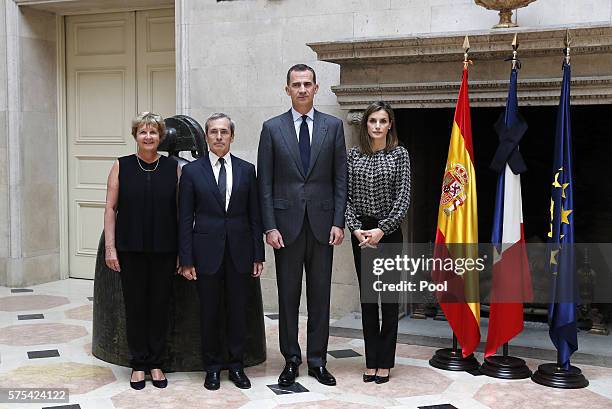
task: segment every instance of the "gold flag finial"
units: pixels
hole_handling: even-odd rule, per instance
[[[519,68],[520,70],[520,64],[517,57],[518,55],[519,42],[518,41],[518,33],[515,33],[512,44],[513,49],[512,62],[512,69],[515,69]]]
[[[569,66],[570,62],[570,48],[572,41],[572,40],[569,28],[567,29],[566,30],[566,35],[564,40],[565,48],[565,56],[566,62]]]
[[[471,62],[468,57],[469,56],[468,54],[470,47],[469,39],[467,35],[466,35],[464,39],[463,47],[464,51],[464,62],[463,60],[464,65],[464,69],[467,69],[468,65],[473,62]]]
[[[571,46],[572,39],[569,28],[567,28],[566,31],[566,35],[564,41],[565,47],[568,48]]]
[[[468,36],[466,35],[464,39],[463,48],[465,53],[467,54],[470,48],[470,45]]]
[[[518,50],[519,46],[518,37],[518,33],[515,33],[512,43],[513,50],[516,51]]]

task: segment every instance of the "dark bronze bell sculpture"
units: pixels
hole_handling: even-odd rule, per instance
[[[97,254],[94,287],[93,330],[92,354],[103,361],[123,366],[129,366],[128,350],[125,325],[125,309],[119,273],[111,270],[105,265],[104,244],[104,233],[102,232]],[[169,372],[202,370],[199,297],[195,283],[177,275],[172,279],[172,285],[166,353],[163,358],[163,370]],[[165,119],[167,131],[166,137],[158,149],[176,158],[182,166],[190,161],[178,157],[179,152],[189,151],[194,158],[198,158],[207,152],[202,128],[198,122],[188,116],[179,115]],[[251,290],[247,312],[247,335],[244,365],[253,366],[262,363],[266,358],[266,342],[260,279],[252,279]],[[224,326],[224,319],[220,318],[220,323]],[[221,318],[225,315],[222,307]]]

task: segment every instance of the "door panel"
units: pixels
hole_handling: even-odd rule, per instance
[[[69,247],[70,277],[93,278],[98,241],[103,227],[106,181],[109,170],[115,158],[133,152],[134,145],[129,131],[130,121],[136,109],[135,83],[135,15],[131,12],[66,17],[67,132],[68,148]]]
[[[130,130],[132,118],[140,111],[151,111],[173,116],[175,108],[174,30],[173,9],[74,16],[67,16],[65,20],[66,38],[66,82],[68,159],[69,249],[70,277],[93,278],[98,242],[102,229],[107,177],[115,158],[134,152],[135,146]]]
[[[138,29],[136,34],[137,56],[138,112],[150,111],[160,114],[165,117],[174,115],[176,106],[175,83],[175,56],[174,45],[175,41],[174,14],[174,9],[162,9],[137,12],[136,19]]]

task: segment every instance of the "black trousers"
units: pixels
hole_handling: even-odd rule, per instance
[[[147,370],[153,368],[161,368],[161,358],[164,352],[169,315],[169,303],[172,286],[171,282],[176,266],[176,253],[154,253],[120,252],[118,256],[121,268],[120,272],[124,301],[126,309],[126,319],[127,339],[130,355],[130,366],[136,370]]]
[[[387,296],[385,302],[377,303],[367,303],[362,301],[361,305],[362,315],[362,325],[364,337],[366,358],[366,368],[371,369],[381,368],[385,369],[394,367],[398,327],[399,302],[390,302]],[[361,275],[361,250],[359,242],[355,236],[351,234],[351,241],[355,265],[361,293],[362,280]],[[400,227],[389,235],[384,236],[379,243],[402,243],[404,239]],[[369,230],[377,227],[377,220],[370,218],[362,218],[362,230]],[[379,310],[381,314],[379,319]]]
[[[307,329],[307,362],[309,367],[325,366],[329,334],[331,276],[333,255],[333,247],[327,243],[319,243],[312,232],[306,216],[301,231],[295,241],[286,247],[274,251],[275,258],[279,305],[279,340],[281,352],[287,362],[293,362],[299,365],[302,361],[300,347],[298,341],[298,327],[299,307],[302,288],[302,274],[305,269],[306,276],[306,293],[308,314]]]
[[[201,320],[202,353],[204,370],[208,372],[217,371],[226,368],[233,370],[238,370],[243,368],[246,339],[247,317],[246,310],[248,306],[249,288],[249,280],[254,280],[251,276],[251,271],[237,271],[229,255],[229,251],[226,245],[223,262],[216,274],[198,274],[196,282],[199,293],[200,302]],[[225,322],[221,322],[222,304],[224,302]],[[228,354],[228,359],[225,363],[224,352],[227,348]],[[225,335],[220,331],[225,327]]]

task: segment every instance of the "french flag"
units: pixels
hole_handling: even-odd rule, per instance
[[[532,298],[531,276],[528,262],[524,236],[520,174],[527,169],[518,149],[518,143],[528,127],[518,113],[517,83],[518,71],[512,68],[508,98],[505,113],[495,126],[500,138],[500,144],[490,168],[499,171],[491,241],[495,246],[495,254],[492,272],[493,277],[488,332],[485,350],[485,358],[494,355],[498,348],[519,334],[523,329],[523,302]]]

